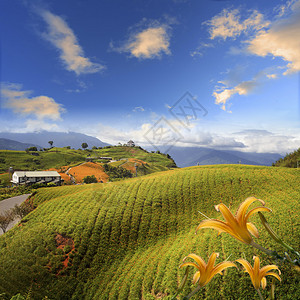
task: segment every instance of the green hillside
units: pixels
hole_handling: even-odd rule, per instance
[[[300,147],[299,149],[294,151],[294,152],[288,154],[283,158],[282,158],[275,162],[274,166],[281,167],[286,167],[295,168],[300,167]]]
[[[107,146],[107,147],[90,150],[74,150],[66,148],[54,148],[44,151],[36,151],[32,152],[20,151],[0,150],[0,174],[7,172],[10,166],[17,170],[46,170],[52,168],[58,169],[64,166],[73,166],[85,162],[87,157],[91,158],[96,162],[106,162],[100,157],[110,157],[114,160],[124,159],[124,160],[112,164],[123,164],[125,159],[133,158],[141,160],[146,163],[144,165],[138,168],[138,175],[142,175],[160,171],[168,170],[170,168],[176,167],[175,163],[169,156],[159,153],[150,153],[138,147]],[[5,183],[9,181],[8,175],[3,175],[0,181]]]
[[[176,169],[112,183],[39,189],[31,200],[37,208],[24,219],[21,224],[0,237],[0,294],[5,293],[9,296],[19,293],[25,294],[30,287],[35,299],[41,299],[46,295],[51,299],[170,299],[175,293],[185,270],[178,268],[184,257],[192,252],[201,256],[206,260],[213,251],[221,253],[217,262],[225,260],[228,256],[232,261],[244,256],[250,263],[254,254],[259,255],[263,265],[271,264],[271,260],[265,255],[235,240],[226,234],[217,236],[217,232],[211,229],[203,229],[195,236],[195,228],[203,218],[199,211],[212,218],[221,218],[219,213],[215,211],[213,205],[221,202],[227,205],[234,211],[243,200],[251,195],[265,200],[274,213],[264,213],[272,227],[276,229],[280,236],[294,247],[299,249],[299,220],[300,192],[299,187],[300,173],[297,169],[235,165],[221,165],[217,166],[205,166]],[[218,275],[193,299],[259,299],[247,274],[230,267],[223,276]],[[300,299],[299,274],[290,267],[277,262],[282,272],[282,283],[276,282],[276,299]],[[252,220],[258,227],[260,234],[259,243],[268,248],[275,248],[275,242],[271,240],[261,226],[257,215],[253,215]],[[177,299],[181,299],[191,291],[192,286],[190,281]],[[268,294],[263,290],[265,298]],[[269,281],[266,291],[270,288]],[[276,247],[281,252],[283,248]]]

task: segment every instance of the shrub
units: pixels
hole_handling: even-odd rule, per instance
[[[98,182],[95,176],[93,175],[89,176],[84,177],[83,182],[87,184],[93,183],[97,183]]]

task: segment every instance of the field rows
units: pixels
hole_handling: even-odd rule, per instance
[[[296,247],[299,243],[299,172],[295,170],[274,168],[245,166],[215,166],[213,167],[196,167],[159,173],[115,183],[63,187],[39,190],[32,200],[38,206],[35,211],[25,218],[23,225],[7,233],[0,241],[0,292],[23,292],[34,281],[33,291],[37,295],[46,295],[54,299],[136,299],[155,299],[159,297],[167,298],[175,292],[184,271],[178,268],[183,258],[192,251],[207,259],[213,250],[220,252],[220,261],[226,259],[230,254],[233,260],[245,255],[249,261],[256,252],[225,234],[218,237],[216,232],[208,229],[194,234],[197,224],[204,218],[199,211],[210,217],[220,217],[219,213],[215,211],[213,205],[222,202],[229,206],[234,212],[241,201],[251,195],[264,199],[273,212],[265,216],[282,237],[289,237],[290,243]],[[249,278],[241,272],[229,269],[223,277],[218,276],[198,295],[200,299],[253,299],[256,292],[251,289]],[[69,266],[64,270],[62,263],[67,255],[61,249],[57,249],[54,237],[58,234],[74,239],[75,251],[70,254]],[[287,300],[298,294],[295,274],[287,269],[282,276],[288,285],[277,286],[278,295],[288,295]],[[267,247],[273,247],[274,243],[266,236],[255,215],[252,221],[257,225],[261,234],[260,243]],[[189,283],[181,295],[186,295],[192,287]],[[29,237],[23,245],[21,241],[24,236]],[[269,263],[267,258],[261,255],[265,263]]]

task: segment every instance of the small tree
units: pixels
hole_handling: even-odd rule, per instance
[[[0,228],[2,229],[3,233],[5,233],[8,226],[14,219],[14,215],[12,211],[10,210],[8,211],[6,211],[2,214],[0,214]]]
[[[34,147],[30,147],[25,150],[31,151],[37,151],[37,147],[33,146]],[[26,152],[27,152],[28,151],[26,151]]]
[[[33,209],[30,203],[26,202],[25,202],[18,206],[17,203],[13,209],[12,208],[12,213],[16,216],[22,219],[25,216],[30,212],[33,210]]]
[[[48,141],[48,142],[50,146],[51,148],[53,144],[53,141]]]
[[[84,149],[88,148],[88,144],[86,143],[82,143],[82,148]]]
[[[92,183],[96,183],[98,182],[96,177],[93,175],[89,176],[84,177],[83,182],[87,184]]]

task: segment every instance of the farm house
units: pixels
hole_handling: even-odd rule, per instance
[[[39,183],[37,184],[46,183],[53,183],[57,185],[60,185],[62,181],[60,174],[56,171],[15,171],[12,176],[11,184],[16,185],[27,185],[34,184]]]

